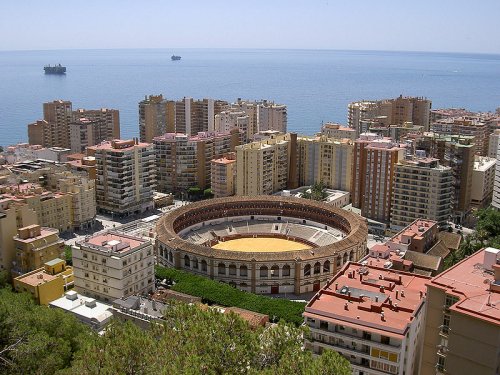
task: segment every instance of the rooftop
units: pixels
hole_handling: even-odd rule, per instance
[[[91,237],[87,237],[82,241],[78,243],[79,245],[92,248],[98,250],[105,252],[124,253],[134,249],[148,242],[140,238],[115,232],[106,232],[104,233],[99,233]]]
[[[357,327],[361,329],[395,337],[402,339],[406,333],[412,320],[419,311],[425,296],[427,277],[399,271],[388,270],[384,268],[356,263],[347,263],[334,278],[313,297],[306,307],[304,316],[331,322],[335,324],[344,324]]]
[[[73,313],[79,317],[90,323],[97,323],[99,326],[112,318],[112,313],[110,310],[110,306],[97,301],[95,299],[84,296],[74,291],[67,291],[64,296],[49,303],[49,307],[57,307],[69,312]]]
[[[22,275],[16,278],[18,280],[28,285],[35,286],[37,286],[54,280],[58,278],[58,276],[52,275],[46,273],[44,268],[41,268],[27,274]]]
[[[435,277],[427,283],[429,287],[433,287],[445,290],[448,293],[459,297],[459,301],[450,307],[454,311],[498,325],[500,325],[500,294],[495,287],[500,282],[495,279],[494,270],[497,266],[497,261],[500,250],[488,248],[483,249],[468,257],[452,267]]]
[[[115,152],[124,152],[133,150],[136,147],[142,148],[144,147],[148,147],[152,144],[148,143],[139,142],[133,139],[129,140],[121,140],[117,139],[112,141],[105,141],[98,145],[88,147],[88,149],[97,151],[98,150],[111,150]]]
[[[408,244],[408,240],[413,238],[418,239],[423,239],[427,235],[432,233],[431,231],[437,229],[437,222],[432,220],[421,219],[417,219],[414,221],[390,239],[391,242],[398,244]]]

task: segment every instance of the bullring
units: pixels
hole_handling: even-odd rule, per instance
[[[316,291],[348,261],[356,261],[366,254],[367,228],[365,219],[353,213],[318,202],[298,198],[271,196],[254,196],[250,197],[229,197],[208,200],[187,205],[165,215],[158,221],[156,245],[159,263],[228,283],[240,289],[256,293],[292,293],[297,294]],[[275,249],[259,250],[259,244],[252,238],[271,238],[299,244],[299,250]],[[243,249],[237,250],[229,241],[243,239]]]

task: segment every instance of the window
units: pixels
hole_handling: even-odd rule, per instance
[[[184,263],[185,267],[188,267],[189,269],[190,265],[190,259],[188,255],[185,255],[184,258]]]
[[[320,262],[316,262],[314,266],[314,274],[320,274],[321,270],[321,266]]]
[[[323,272],[328,273],[330,272],[330,261],[327,260],[323,265]]]
[[[240,267],[240,277],[247,277],[248,275],[248,270],[247,266],[243,265],[241,266]]]
[[[305,264],[304,271],[304,276],[310,276],[311,272],[311,265],[307,264],[306,266]]]
[[[218,274],[221,275],[226,275],[226,267],[224,263],[219,263],[218,266]]]
[[[236,276],[236,266],[234,264],[230,264],[232,265],[229,265],[229,275],[234,276]]]
[[[390,337],[386,336],[381,336],[381,343],[386,345],[390,345]]]
[[[194,269],[198,269],[198,262],[197,258],[193,258],[192,263],[192,268]]]
[[[290,276],[290,266],[288,265],[284,265],[282,268],[282,275],[283,277],[288,276]]]
[[[279,277],[279,266],[277,265],[273,265],[271,269],[271,277]]]
[[[201,271],[206,272],[207,272],[207,262],[204,260],[202,260],[201,263]]]
[[[268,267],[266,266],[261,266],[260,269],[260,277],[263,278],[267,278],[268,276]]]

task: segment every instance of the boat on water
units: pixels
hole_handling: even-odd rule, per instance
[[[173,61],[181,60],[181,56],[176,55],[172,55],[171,58],[172,62]]]
[[[65,67],[60,64],[52,66],[50,65],[45,66],[44,69],[45,74],[59,74],[59,75],[67,73],[66,72],[66,67]]]

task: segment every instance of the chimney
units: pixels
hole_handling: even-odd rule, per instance
[[[404,294],[404,290],[401,290],[401,297],[402,297],[406,296]]]
[[[385,321],[385,316],[383,310],[380,314],[381,316],[381,320],[384,321]]]
[[[385,287],[384,286],[380,286],[380,292],[383,293],[384,293]]]
[[[398,289],[397,291],[396,289],[396,299],[398,299],[399,293]]]
[[[348,310],[348,302],[346,302],[344,306],[344,309],[347,310]]]

